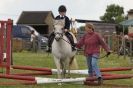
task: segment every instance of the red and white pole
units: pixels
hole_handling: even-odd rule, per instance
[[[98,79],[95,77],[89,77],[85,78],[87,77],[76,78],[72,78],[62,79],[48,78],[36,77],[28,76],[24,76],[10,75],[1,75],[0,73],[0,78],[14,79],[19,80],[24,80],[28,82],[28,81],[32,81],[32,85],[33,83],[36,84],[41,84],[45,83],[43,84],[52,83],[59,83],[74,82],[86,82],[87,83],[89,81],[95,81]],[[125,79],[132,78],[133,76],[133,75],[124,75],[120,74],[122,75],[117,75],[107,76],[103,76],[103,80],[108,80],[121,79]]]

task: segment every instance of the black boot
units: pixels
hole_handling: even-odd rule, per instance
[[[53,32],[52,32],[48,39],[48,50],[47,48],[46,52],[51,52],[52,49],[51,46],[53,42],[55,36]]]
[[[72,47],[72,51],[76,51],[76,48],[74,47]]]
[[[103,84],[103,80],[102,77],[99,77],[97,78],[98,84],[99,85]]]
[[[72,46],[72,51],[75,51],[76,50],[76,46],[75,42]]]

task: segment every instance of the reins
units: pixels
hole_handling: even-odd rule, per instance
[[[63,38],[60,39],[62,39],[69,44],[73,47],[75,46],[72,45],[71,45],[72,44]]]

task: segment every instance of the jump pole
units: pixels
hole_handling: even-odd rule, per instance
[[[51,72],[47,72],[40,71],[38,72],[25,73],[14,73],[10,75],[14,75],[25,76],[38,75],[52,75],[52,73]]]
[[[129,70],[133,70],[133,67],[115,67],[117,68],[113,67],[115,68],[101,68],[100,71],[103,72],[116,71],[124,71]]]
[[[12,50],[11,48],[13,47],[11,47],[12,45],[11,39],[12,35],[11,36],[12,28],[12,24],[13,24],[12,20],[8,19],[7,24],[7,32],[6,36],[7,40],[6,38],[7,42],[6,40],[7,45],[6,43],[7,47],[6,48],[6,57],[8,61],[6,62],[7,64],[6,70],[7,68],[6,74],[10,74],[11,61],[12,57],[12,52],[11,54]]]
[[[13,69],[17,69],[28,70],[41,71],[55,72],[58,71],[56,69],[44,68],[35,67],[29,66],[12,66]],[[101,68],[100,71],[103,72],[117,71],[121,71],[132,70],[133,68],[133,67],[115,67],[117,68],[113,67],[115,68]],[[82,71],[83,72],[88,70],[70,70],[73,72],[78,72],[76,71],[81,72]]]
[[[101,68],[100,71],[103,72],[117,71],[123,71],[132,70],[133,68],[133,67],[118,67],[116,68]],[[89,75],[88,74],[88,70],[70,70],[70,73],[75,74]],[[55,74],[56,72],[57,74],[57,69],[50,69],[53,71],[51,72]],[[68,71],[69,70],[65,71],[68,72]]]
[[[31,76],[25,76],[13,75],[4,74],[0,74],[0,78],[12,79],[21,80],[34,81],[35,79],[35,77]]]
[[[3,86],[8,85],[6,86],[13,85],[35,85],[37,83],[34,81],[22,81],[18,82],[0,82],[0,86]]]
[[[19,73],[16,75],[44,75],[42,74],[46,75],[50,75],[55,74],[57,73],[57,69],[43,68],[28,66],[12,66],[13,69],[29,70],[34,71],[39,71],[41,72],[29,73]],[[100,71],[103,72],[117,71],[121,71],[132,70],[133,68],[131,67],[118,67],[116,68],[101,68]],[[70,73],[75,74],[89,75],[88,74],[88,70],[70,70]],[[113,74],[109,74],[105,73],[102,75],[111,75]],[[68,73],[68,69],[66,72]]]
[[[20,67],[20,66],[14,66],[12,67],[15,69],[19,69],[20,68],[21,70],[32,70],[36,72],[28,73],[14,73],[11,75],[19,75],[24,76],[37,75],[48,75],[57,74],[57,69],[53,69],[43,68],[32,67],[30,66],[25,68],[25,66],[21,66],[21,67],[21,69]],[[88,75],[88,70],[70,70],[70,73],[75,74]],[[105,73],[102,73],[103,76],[107,76],[112,75],[114,74]],[[66,70],[66,73],[68,73],[68,70]]]
[[[2,21],[0,21],[0,26],[1,24],[0,31],[0,65],[4,64],[3,63],[3,54],[4,52],[3,53],[4,49],[3,51],[4,43],[4,37],[3,39],[4,33],[4,22]]]
[[[28,76],[28,80],[26,79],[20,79],[22,80],[26,80],[18,83],[14,82],[2,83],[0,83],[0,85],[15,85],[20,84],[29,85],[33,84],[31,85],[36,84],[44,84],[59,83],[66,83],[77,82],[81,82],[86,85],[91,85],[90,82],[91,81],[97,81],[97,78],[95,77],[90,77],[84,78],[86,77],[76,78],[62,79],[48,78],[34,77],[29,78]],[[103,76],[103,80],[114,80],[117,79],[115,80],[120,79],[124,79],[133,78],[133,75],[124,75],[120,74],[122,75],[108,76]],[[9,76],[8,77],[9,79],[13,79],[13,77]],[[96,85],[97,85],[97,83],[93,83]],[[20,80],[19,78],[18,80]]]
[[[0,78],[14,79],[19,80],[32,81],[32,85],[33,83],[36,84],[41,84],[45,83],[43,84],[47,83],[45,84],[52,83],[62,83],[77,82],[84,82],[91,81],[95,81],[98,79],[95,77],[89,77],[85,78],[87,77],[76,78],[72,78],[62,79],[48,78],[37,77],[27,76],[23,76],[9,75],[1,75],[0,73]],[[122,75],[117,75],[107,76],[103,76],[103,80],[110,80],[119,79],[123,79],[132,78],[133,76],[133,75],[124,75],[120,74]]]
[[[63,79],[57,79],[43,78],[36,78],[36,80],[37,84],[48,83],[63,83],[76,82],[84,82],[91,81],[95,81],[98,79],[95,77],[90,77],[86,78],[82,77],[84,78],[77,78]],[[103,76],[103,79],[106,80],[110,80],[119,79],[123,79],[132,78],[133,76],[133,75],[118,75],[114,76]]]
[[[13,69],[17,69],[26,70],[39,71],[44,71],[51,72],[51,69],[47,68],[42,68],[29,66],[12,66]]]

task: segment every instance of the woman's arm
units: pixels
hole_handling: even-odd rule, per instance
[[[110,52],[110,49],[108,45],[107,46],[107,42],[106,44],[102,37],[98,34],[96,35],[98,35],[98,39],[100,44],[102,47],[102,49],[103,47],[106,52]]]

